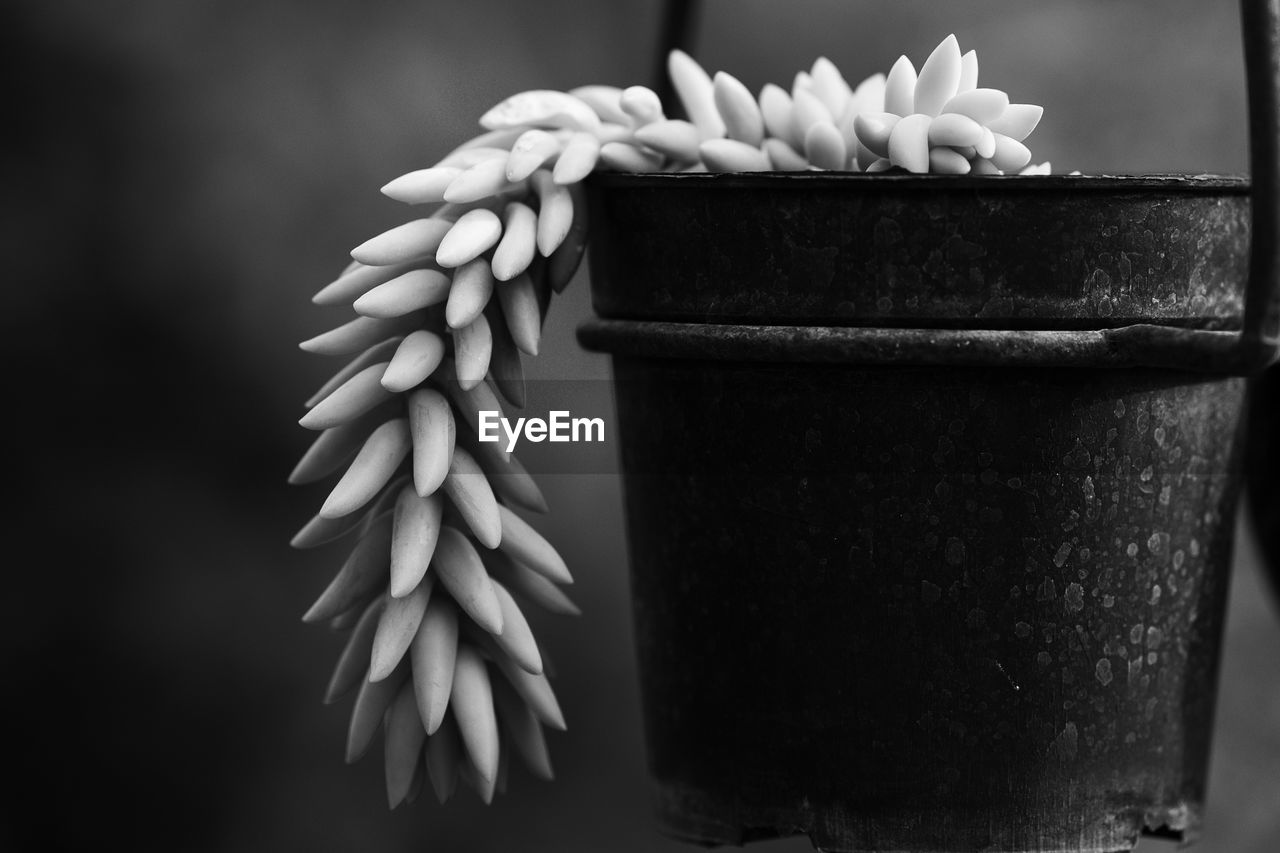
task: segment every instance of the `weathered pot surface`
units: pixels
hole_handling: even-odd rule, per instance
[[[1199,826],[1239,469],[1238,427],[1245,382],[1209,348],[1198,362],[1171,365],[1159,331],[1205,340],[1239,326],[1248,233],[1247,185],[1236,179],[1046,179],[1002,181],[848,176],[607,176],[593,185],[592,291],[603,318],[581,329],[583,345],[613,353],[646,733],[661,822],[671,834],[711,844],[802,832],[830,851],[1109,851],[1129,849],[1143,830],[1193,838]]]
[[[756,324],[1052,329],[1112,328],[1142,322],[1210,329],[1238,329],[1248,268],[1249,182],[1237,177],[1140,176],[1118,177],[1053,176],[964,177],[815,173],[598,175],[590,181],[593,219],[611,224],[593,235],[593,295],[596,312],[603,318]],[[743,287],[745,281],[768,281],[769,287]]]
[[[650,760],[663,827],[679,837],[720,844],[801,832],[827,850],[1107,851],[1128,849],[1143,829],[1193,838],[1199,826],[1238,478],[1236,422],[1244,379],[1215,380],[1169,372],[1061,369],[856,367],[645,360],[615,357],[635,613]]]

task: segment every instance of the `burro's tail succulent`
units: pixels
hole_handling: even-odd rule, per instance
[[[917,73],[907,58],[851,87],[834,64],[824,58],[797,74],[789,92],[770,83],[755,98],[739,80],[723,72],[712,77],[684,52],[672,52],[668,67],[687,119],[669,118],[656,93],[645,87],[586,86],[566,92],[536,89],[510,97],[481,116],[482,132],[431,166],[397,177],[381,190],[424,213],[353,248],[351,263],[312,299],[317,305],[350,307],[350,321],[300,344],[311,354],[351,358],[309,400],[301,425],[319,433],[289,478],[298,485],[338,476],[319,512],[291,541],[299,549],[345,541],[348,556],[303,620],[350,632],[324,697],[331,703],[356,690],[347,745],[348,762],[362,757],[383,727],[389,804],[413,801],[426,779],[443,802],[463,779],[487,802],[502,788],[512,752],[539,778],[553,775],[543,729],[566,727],[525,612],[535,606],[560,615],[579,612],[561,588],[573,580],[558,552],[521,514],[548,511],[537,484],[514,456],[478,433],[479,414],[525,405],[522,358],[536,355],[550,299],[569,284],[585,253],[588,217],[581,182],[592,172],[808,170],[992,173],[1025,168],[1031,157],[1022,142],[1040,120],[1040,107],[1013,103],[999,90],[977,88],[977,60],[948,36]]]

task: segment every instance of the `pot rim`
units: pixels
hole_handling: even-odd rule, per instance
[[[1041,175],[960,176],[925,174],[899,174],[822,171],[769,171],[763,172],[697,173],[651,172],[645,173],[598,172],[587,179],[607,188],[691,188],[724,190],[745,189],[796,190],[847,186],[866,191],[897,191],[968,192],[974,190],[1023,193],[1043,191],[1130,192],[1140,190],[1157,190],[1167,193],[1249,195],[1252,187],[1250,176],[1237,174]]]

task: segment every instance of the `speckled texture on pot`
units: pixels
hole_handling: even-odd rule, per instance
[[[959,178],[812,173],[775,174],[597,175],[590,180],[593,221],[610,224],[593,232],[593,302],[601,318],[740,323],[1059,329],[1118,327],[1137,322],[1217,329],[1239,328],[1248,263],[1249,183],[1239,178],[1168,176]]]
[[[675,835],[720,844],[801,831],[829,850],[1127,850],[1143,827],[1195,834],[1200,816],[1238,477],[1236,432],[1244,382],[1169,371],[743,364],[616,357],[615,361],[637,632],[650,759],[663,826]]]

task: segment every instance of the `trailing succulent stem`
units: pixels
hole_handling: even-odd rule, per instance
[[[674,51],[668,67],[688,119],[668,119],[656,94],[645,87],[586,86],[567,92],[536,90],[512,96],[482,116],[483,132],[430,167],[399,176],[381,190],[390,198],[422,208],[425,214],[366,241],[350,252],[354,262],[313,298],[318,305],[348,305],[353,319],[300,345],[309,353],[352,358],[310,398],[301,425],[320,433],[289,478],[305,484],[341,473],[319,512],[292,540],[304,549],[343,539],[353,543],[335,578],[303,618],[350,632],[325,696],[328,703],[357,690],[346,750],[349,762],[365,754],[380,726],[384,729],[386,780],[391,807],[413,799],[426,779],[443,802],[462,778],[487,802],[503,787],[510,752],[542,779],[553,775],[542,730],[566,726],[524,611],[531,604],[561,615],[579,612],[560,587],[573,581],[557,551],[515,510],[542,513],[548,509],[538,486],[514,456],[477,436],[478,413],[525,405],[522,357],[535,355],[550,299],[571,281],[586,249],[587,219],[581,181],[595,170],[662,171],[842,170],[993,174],[1025,168],[1031,155],[1022,142],[1040,120],[1040,107],[1013,103],[999,90],[977,87],[977,59],[948,36],[917,72],[907,58],[852,87],[826,58],[797,74],[789,92],[771,83],[755,98],[738,79],[722,72],[711,78],[690,56]]]

